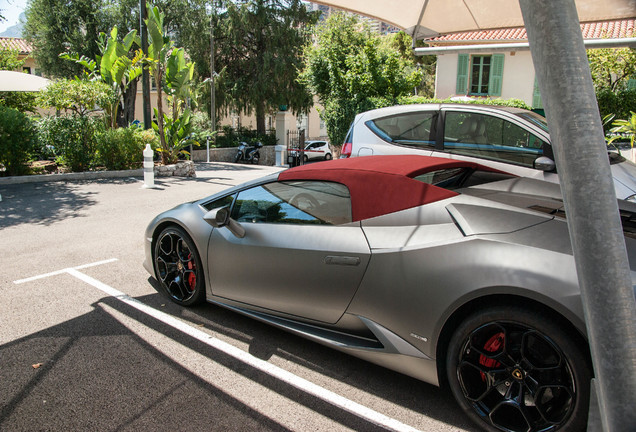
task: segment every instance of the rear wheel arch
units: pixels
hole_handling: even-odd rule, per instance
[[[455,332],[462,323],[477,311],[495,306],[502,307],[516,307],[540,314],[547,315],[554,320],[574,339],[576,344],[586,353],[586,360],[591,367],[592,361],[586,336],[581,333],[571,321],[554,309],[533,299],[512,295],[489,295],[474,299],[464,304],[453,312],[445,322],[439,334],[436,346],[436,360],[440,386],[448,388],[446,365],[446,358],[450,341]]]

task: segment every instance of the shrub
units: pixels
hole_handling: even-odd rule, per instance
[[[216,137],[215,142],[215,146],[220,148],[237,147],[240,142],[246,142],[249,144],[254,144],[257,142],[261,142],[264,146],[277,145],[275,131],[270,131],[264,134],[260,134],[255,130],[251,130],[244,128],[234,129],[229,126],[223,126]],[[205,142],[203,142],[203,147],[205,146]]]
[[[449,98],[443,100],[432,98],[427,98],[419,96],[406,96],[398,99],[398,103],[403,105],[412,104],[435,103],[435,104],[446,103],[473,104],[499,106],[519,108],[529,110],[532,108],[526,104],[523,100],[513,98],[509,99],[493,98],[480,98],[469,100],[452,100]]]
[[[73,171],[86,171],[95,166],[96,162],[96,137],[97,133],[104,130],[104,123],[101,117],[95,117],[71,115],[72,116],[48,117],[44,118],[38,122],[38,126],[40,137],[40,144],[44,147],[51,148],[61,163]]]
[[[33,92],[0,92],[0,105],[16,109],[21,112],[25,112],[36,113],[36,106],[37,108],[36,99],[37,93]]]
[[[27,164],[35,148],[36,142],[36,133],[34,125],[28,117],[24,114],[15,109],[0,105],[0,162],[5,168],[4,175],[20,175],[30,173]]]
[[[624,89],[614,92],[608,89],[600,89],[596,94],[600,113],[602,118],[610,114],[614,114],[614,118],[619,119],[626,119],[631,116],[630,112],[636,112],[636,89]]]
[[[97,151],[96,163],[110,170],[115,170],[132,169],[140,167],[143,160],[143,151],[147,143],[152,145],[153,150],[156,150],[158,143],[158,139],[153,130],[144,130],[134,125],[127,128],[108,129],[100,133],[96,136]]]

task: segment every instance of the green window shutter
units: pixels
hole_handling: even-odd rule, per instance
[[[458,57],[457,75],[456,88],[456,94],[466,94],[468,90],[469,64],[469,54],[459,54]]]
[[[543,108],[542,101],[539,88],[537,79],[535,77],[533,93],[532,108],[538,109],[542,109]]]
[[[630,78],[627,83],[627,88],[630,89],[636,89],[636,78]]]
[[[497,96],[501,96],[503,75],[504,60],[505,56],[504,54],[492,54],[491,67],[489,81],[489,95]]]

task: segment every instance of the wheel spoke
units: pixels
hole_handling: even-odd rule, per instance
[[[548,431],[564,422],[572,412],[575,392],[572,373],[562,352],[549,338],[535,330],[519,324],[504,322],[491,322],[472,331],[466,340],[461,351],[457,371],[459,382],[465,398],[470,402],[478,415],[500,429],[510,431]]]
[[[159,281],[173,298],[179,301],[186,301],[193,297],[197,286],[198,276],[198,270],[195,257],[184,238],[175,232],[169,231],[160,237],[158,241],[155,256],[155,262]]]

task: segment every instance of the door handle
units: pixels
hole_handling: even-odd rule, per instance
[[[324,260],[325,264],[330,265],[356,266],[360,264],[360,257],[344,256],[326,256]]]

